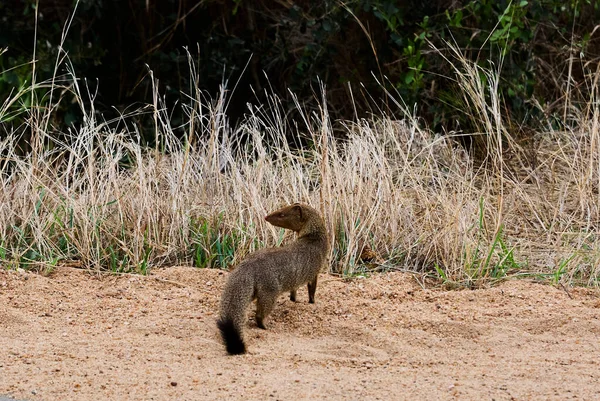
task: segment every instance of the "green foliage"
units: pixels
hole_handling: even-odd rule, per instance
[[[234,258],[240,242],[242,233],[234,230],[228,231],[223,230],[222,222],[224,218],[223,212],[218,215],[217,220],[212,222],[206,219],[202,219],[192,220],[191,235],[192,240],[191,244],[194,266],[201,268],[218,268],[225,269],[231,264]]]
[[[557,268],[552,275],[552,276],[551,280],[553,284],[557,284],[561,282],[562,277],[568,270],[567,268],[569,263],[575,256],[575,254],[571,254],[568,258],[561,260]]]
[[[445,283],[449,281],[448,277],[444,269],[440,267],[436,262],[434,265],[434,267],[436,272],[440,279]]]
[[[46,205],[46,192],[44,188],[38,188],[37,198],[34,203],[33,214],[30,219],[23,221],[20,225],[11,225],[10,247],[4,244],[0,246],[0,261],[8,265],[28,269],[41,269],[47,271],[72,255],[73,249],[64,228],[63,215],[64,210],[57,210],[50,214],[54,218],[43,219],[42,216],[47,216]],[[38,225],[44,220],[43,226]],[[44,235],[40,235],[43,231]]]
[[[492,238],[491,244],[486,237],[485,210],[485,203],[482,197],[479,204],[479,216],[477,226],[477,242],[474,249],[467,252],[466,247],[464,252],[465,258],[465,271],[468,276],[468,282],[474,282],[480,279],[501,279],[512,273],[519,271],[525,265],[514,258],[514,248],[508,245],[503,233],[504,226],[500,225],[496,230]],[[487,251],[485,248],[487,244]]]
[[[118,248],[116,250],[113,245],[109,245],[108,250],[107,261],[105,262],[111,272],[118,273],[129,272],[129,268],[130,264],[129,256],[124,252]]]
[[[333,249],[333,256],[332,258],[334,266],[339,266],[333,270],[340,273],[344,276],[364,275],[365,270],[364,266],[360,266],[359,257],[356,253],[357,250],[350,247],[350,237],[354,236],[348,232],[349,230],[355,233],[361,222],[360,218],[356,218],[351,222],[353,227],[349,228],[345,227],[344,222],[347,220],[343,214],[337,219]]]

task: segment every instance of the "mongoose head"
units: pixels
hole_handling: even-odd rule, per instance
[[[284,207],[266,216],[264,219],[274,226],[280,227],[298,232],[304,228],[309,217],[310,211],[308,206],[298,203],[294,203],[294,204]]]

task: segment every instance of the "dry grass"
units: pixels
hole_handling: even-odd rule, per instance
[[[600,255],[598,233],[600,195],[599,114],[597,99],[590,99],[587,111],[577,116],[578,126],[571,130],[538,132],[533,143],[525,149],[510,139],[495,90],[498,74],[470,64],[457,53],[455,75],[474,120],[480,122],[479,146],[488,152],[484,160],[475,160],[449,135],[440,136],[424,128],[408,112],[402,121],[382,115],[370,120],[344,121],[345,140],[334,140],[325,103],[319,113],[304,113],[302,121],[289,121],[276,97],[260,108],[252,108],[244,121],[235,129],[227,124],[224,90],[217,99],[209,99],[195,87],[191,90],[184,106],[188,116],[184,141],[175,138],[167,110],[157,91],[152,105],[110,122],[99,121],[95,109],[83,100],[94,96],[84,92],[73,75],[35,85],[49,85],[56,93],[50,106],[28,108],[28,125],[17,130],[32,132],[31,151],[22,156],[18,151],[19,136],[9,134],[0,144],[0,259],[6,267],[40,267],[48,269],[59,263],[75,263],[90,269],[145,272],[149,267],[182,264],[226,268],[254,249],[283,242],[284,232],[266,224],[262,216],[283,204],[296,201],[308,202],[321,209],[327,218],[334,244],[330,271],[352,275],[372,270],[401,269],[430,272],[446,281],[472,285],[516,275],[531,275],[562,283],[598,285]],[[84,124],[68,131],[48,124],[66,90],[73,93],[81,106]],[[133,117],[139,113],[152,113],[158,140],[154,149],[143,147]],[[4,121],[24,92],[18,90],[0,110],[0,121]],[[285,138],[301,138],[311,145],[294,151]],[[487,74],[488,87],[478,79],[481,72]],[[7,121],[3,131],[14,132]]]

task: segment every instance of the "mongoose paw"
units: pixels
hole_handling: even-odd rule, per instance
[[[261,320],[257,320],[256,323],[258,328],[265,330],[267,329],[263,321]]]

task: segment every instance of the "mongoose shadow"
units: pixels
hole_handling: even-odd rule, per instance
[[[259,328],[266,329],[265,321],[273,309],[280,294],[290,291],[290,300],[296,301],[296,291],[301,285],[308,284],[309,303],[314,303],[318,275],[327,257],[329,246],[325,224],[317,210],[305,204],[296,203],[277,210],[265,217],[270,224],[297,232],[298,236],[296,241],[282,247],[262,249],[250,255],[230,274],[222,295],[220,309],[220,317],[217,323],[228,353],[233,355],[245,353],[244,328],[246,324],[248,304],[257,299],[256,322]]]

